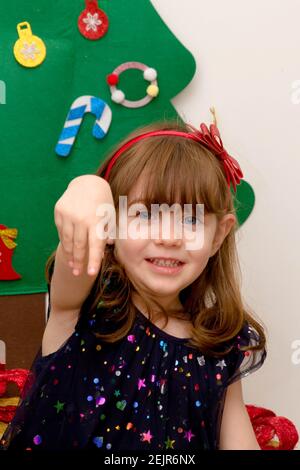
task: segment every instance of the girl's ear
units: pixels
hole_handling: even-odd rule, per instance
[[[232,214],[226,214],[218,223],[217,221],[217,226],[214,238],[212,245],[210,257],[211,257],[218,251],[222,244],[224,240],[236,223],[236,217]]]

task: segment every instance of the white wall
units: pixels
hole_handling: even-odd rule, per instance
[[[300,337],[300,320],[299,293],[300,289],[299,246],[300,212],[299,204],[300,188],[300,157],[299,153],[300,105],[291,103],[292,83],[300,78],[300,2],[296,0],[252,0],[248,2],[233,0],[184,0],[152,0],[153,5],[176,36],[193,54],[197,63],[197,72],[192,82],[173,102],[179,113],[185,119],[195,125],[210,121],[209,107],[214,105],[217,112],[218,123],[225,147],[238,159],[246,179],[254,189],[256,197],[256,205],[253,213],[240,230],[238,237],[238,246],[243,278],[243,297],[268,327],[268,358],[263,368],[243,380],[245,402],[270,408],[278,415],[285,416],[292,420],[300,431],[300,366],[292,363],[292,342]]]

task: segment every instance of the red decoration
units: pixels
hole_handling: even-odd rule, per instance
[[[16,411],[20,398],[24,398],[26,394],[26,389],[32,385],[33,378],[30,370],[26,369],[14,369],[6,370],[4,363],[0,363],[0,397],[5,394],[8,383],[15,383],[18,388],[20,396],[11,398],[0,398],[0,438],[5,429],[7,424],[12,420]],[[4,429],[3,427],[3,423],[5,423]]]
[[[226,177],[228,184],[232,183],[233,185],[234,191],[236,191],[236,185],[240,183],[241,178],[243,178],[243,174],[239,165],[237,161],[231,156],[228,153],[224,148],[223,145],[218,128],[215,124],[211,124],[209,129],[203,122],[200,126],[201,133],[198,130],[198,134],[201,141],[210,150],[222,161]]]
[[[273,411],[251,405],[246,405],[247,410],[256,436],[258,442],[262,450],[293,450],[298,442],[299,436],[296,428],[290,420],[284,417],[277,417]]]
[[[86,6],[85,10],[81,13],[78,19],[78,27],[81,34],[88,39],[92,40],[96,40],[104,36],[108,29],[109,23],[107,15],[98,7],[98,0],[85,0]]]
[[[107,76],[107,81],[108,85],[112,86],[116,86],[118,84],[119,80],[119,76],[116,74],[113,73]]]
[[[26,369],[14,369],[6,370],[4,364],[0,364],[0,396],[3,396],[5,394],[8,382],[9,383],[15,383],[19,389],[19,393],[22,394],[25,385],[29,377],[30,371]]]
[[[0,422],[3,422],[7,424],[12,420],[16,410],[17,406],[15,405],[6,405],[4,406],[0,406]]]
[[[13,251],[17,244],[12,240],[17,238],[18,233],[17,229],[12,229],[0,224],[0,280],[16,280],[22,277],[16,272],[14,270],[12,266],[12,261]]]

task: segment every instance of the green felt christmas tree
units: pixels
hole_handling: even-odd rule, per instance
[[[105,12],[108,21],[104,33],[98,39],[91,37],[99,25],[104,26],[105,20],[92,14],[85,23],[89,30],[86,38],[78,28],[78,18],[86,6],[84,0],[16,0],[12,2],[2,2],[0,14],[0,81],[5,84],[6,99],[0,107],[0,180],[1,194],[0,217],[0,244],[4,228],[18,230],[12,260],[16,278],[8,280],[0,280],[0,295],[47,292],[44,274],[46,260],[59,241],[53,215],[54,205],[72,178],[85,173],[94,173],[108,151],[130,131],[139,126],[158,120],[174,118],[178,115],[170,101],[187,86],[195,72],[195,60],[189,51],[180,43],[162,20],[149,0],[99,0],[99,7]],[[159,95],[145,106],[134,109],[123,106],[113,101],[106,77],[120,65],[132,61],[141,63],[156,70]],[[77,98],[89,95],[108,104],[112,114],[111,126],[104,138],[99,139],[91,134],[95,122],[95,114],[85,114],[69,156],[61,157],[55,151],[70,108]],[[14,47],[18,38],[17,25],[23,22],[29,22],[33,34],[42,40],[46,49],[46,56],[37,67],[27,67],[19,63],[14,54]],[[132,102],[144,98],[147,85],[141,70],[131,69],[120,74],[118,85]],[[254,200],[251,187],[244,181],[238,188],[237,197],[240,201],[239,216],[240,224],[247,218],[252,209]],[[22,45],[21,54],[34,55],[36,51],[27,45]]]

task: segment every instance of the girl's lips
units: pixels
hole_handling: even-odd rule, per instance
[[[155,272],[166,274],[176,274],[182,271],[183,267],[185,263],[181,263],[180,265],[172,267],[170,266],[160,266],[156,265],[148,259],[146,259],[147,262]]]

